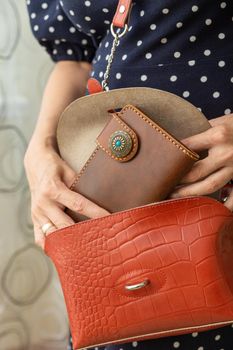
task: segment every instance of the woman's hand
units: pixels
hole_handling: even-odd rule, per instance
[[[75,222],[63,211],[65,207],[89,217],[94,218],[104,216],[109,214],[106,210],[101,208],[81,195],[69,189],[75,178],[76,174],[59,156],[55,148],[51,145],[45,145],[40,142],[36,142],[32,140],[29,146],[24,159],[25,168],[31,192],[31,212],[34,229],[35,241],[43,250],[44,246],[44,235],[41,228],[44,224],[51,222],[53,226],[46,232],[50,233],[57,229],[65,227]]]
[[[199,195],[208,195],[220,189],[232,179],[233,179],[233,115],[219,117],[210,121],[212,128],[204,132],[181,141],[192,150],[197,151],[208,150],[208,156],[204,159],[197,162],[186,176],[182,179],[181,186],[172,193],[170,197],[175,198],[186,196]],[[233,190],[231,190],[225,205],[231,210],[233,210]]]

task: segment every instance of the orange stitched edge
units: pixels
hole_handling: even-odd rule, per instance
[[[231,211],[222,204],[215,199],[210,197],[200,196],[193,196],[189,197],[186,197],[182,198],[165,200],[160,202],[156,202],[145,205],[139,207],[133,208],[118,212],[110,213],[110,215],[107,215],[103,217],[95,218],[80,222],[70,225],[67,227],[59,229],[49,234],[46,238],[53,237],[55,233],[61,233],[69,228],[71,230],[77,226],[75,225],[81,226],[85,225],[89,225],[90,221],[100,222],[110,217],[115,217],[121,216],[128,213],[132,214],[141,211],[148,209],[153,209],[154,207],[158,207],[167,206],[172,202],[178,203],[185,202],[202,201],[209,202],[208,204],[221,206],[221,210],[223,209],[226,213],[226,217],[228,218],[230,213],[230,215],[232,215]],[[132,217],[127,217],[130,218]]]
[[[96,141],[97,143],[100,147],[103,150],[113,159],[118,160],[122,160],[126,161],[129,159],[130,159],[132,153],[134,153],[135,150],[138,146],[138,141],[136,135],[136,133],[131,129],[127,126],[127,124],[120,120],[116,113],[112,113],[112,117],[121,125],[122,125],[124,129],[125,129],[129,132],[133,139],[133,147],[130,153],[125,157],[116,157],[111,154],[106,148],[99,143],[98,138]]]
[[[161,134],[179,149],[190,157],[195,160],[197,160],[200,158],[198,154],[187,148],[174,138],[167,132],[162,128],[154,122],[149,119],[146,115],[132,105],[128,105],[123,108],[123,111],[128,109],[133,111],[141,118],[149,124],[150,126]],[[123,115],[124,115],[122,111],[121,111],[117,113]]]
[[[74,181],[70,187],[71,190],[73,190],[77,183],[79,179],[87,167],[90,162],[95,156],[97,152],[99,149],[99,147],[96,147],[92,154],[87,161],[83,167],[80,172],[77,176]]]

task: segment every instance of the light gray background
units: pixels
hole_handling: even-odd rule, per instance
[[[0,350],[54,350],[66,349],[68,334],[68,326],[66,310],[60,285],[55,271],[50,261],[41,250],[34,245],[34,241],[29,209],[30,203],[30,197],[23,167],[23,156],[34,127],[38,112],[43,89],[48,75],[52,68],[52,62],[48,56],[35,40],[31,32],[27,15],[25,0],[0,0]]]

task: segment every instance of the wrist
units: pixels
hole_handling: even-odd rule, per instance
[[[34,147],[38,149],[40,148],[44,149],[53,150],[57,152],[58,151],[57,140],[55,135],[51,134],[45,135],[34,133],[30,141],[30,144],[28,144],[33,146],[31,147]]]
[[[55,153],[58,153],[58,148],[56,138],[54,135],[44,135],[42,136],[34,133],[30,141],[24,157],[24,162],[25,164],[29,163],[34,162],[35,159],[39,159],[48,156],[50,156]]]

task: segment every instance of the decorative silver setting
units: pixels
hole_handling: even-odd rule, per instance
[[[111,152],[111,153],[114,157],[121,158],[126,157],[130,152],[132,148],[133,144],[132,138],[131,137],[129,133],[119,130],[121,131],[117,131],[112,134],[109,139],[109,148]]]

